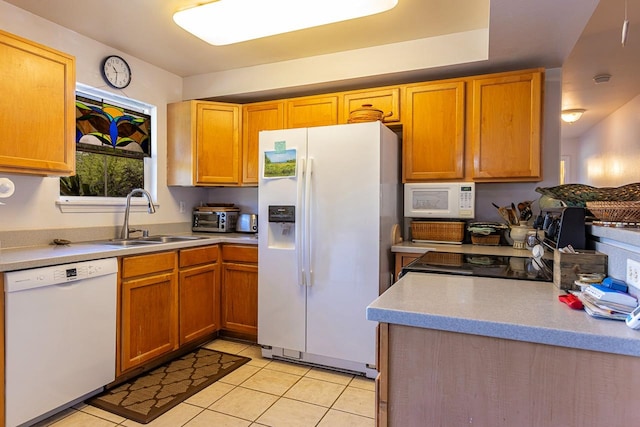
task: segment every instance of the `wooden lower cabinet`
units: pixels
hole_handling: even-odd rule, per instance
[[[403,267],[407,265],[411,262],[423,255],[424,254],[406,253],[401,253],[397,252],[399,253],[395,253],[395,280],[397,281],[399,277],[398,277]]]
[[[223,245],[222,252],[222,261],[221,324],[224,331],[255,341],[257,340],[258,288],[257,246],[243,245]]]
[[[437,330],[381,323],[379,327],[378,367],[380,374],[376,384],[377,404],[376,425],[380,427],[463,426],[473,425],[499,427],[579,426],[588,427],[633,425],[639,418],[634,392],[640,385],[640,357],[629,356]]]
[[[218,245],[181,250],[179,254],[180,263],[179,282],[179,345],[183,345],[216,332],[220,327],[220,271],[218,261]]]
[[[178,300],[177,251],[135,256],[122,258],[121,284],[120,365],[121,373],[178,348]]]
[[[191,348],[215,336],[222,329],[241,338],[257,341],[257,245],[215,245],[125,257],[121,258],[117,350],[116,376],[123,378],[139,371],[147,370],[175,353]]]

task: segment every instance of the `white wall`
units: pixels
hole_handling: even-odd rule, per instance
[[[151,166],[152,174],[157,174],[158,185],[151,188],[153,197],[160,205],[156,215],[137,213],[132,215],[132,224],[154,224],[180,222],[189,222],[191,218],[189,208],[208,196],[206,190],[166,187],[166,103],[182,100],[182,78],[48,21],[0,0],[0,29],[74,55],[76,59],[76,78],[78,82],[107,91],[138,100],[157,107],[157,117]],[[0,205],[0,231],[27,230],[50,228],[86,227],[120,225],[122,221],[122,213],[61,213],[55,204],[59,195],[59,179],[4,174],[0,176],[10,178],[17,188],[13,197],[1,199],[6,205]],[[132,67],[132,84],[123,91],[112,90],[104,83],[99,72],[101,60],[109,54],[117,54],[125,58]],[[178,201],[184,201],[188,211],[180,215]],[[0,144],[9,143],[2,140],[0,134]]]
[[[208,98],[248,93],[263,93],[284,88],[297,87],[306,87],[328,82],[336,82],[368,77],[420,70],[449,65],[481,61],[488,58],[489,36],[488,28],[410,41],[292,60],[188,77],[184,79],[184,99]]]
[[[617,110],[580,137],[578,141],[562,141],[562,154],[567,153],[574,156],[573,166],[576,170],[577,182],[598,187],[615,187],[630,183],[640,182],[640,94]]]

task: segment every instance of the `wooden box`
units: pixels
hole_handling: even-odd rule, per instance
[[[578,279],[578,274],[591,273],[600,273],[607,274],[608,258],[607,254],[591,250],[578,250],[578,253],[573,254],[569,253],[561,253],[556,249],[554,252],[554,261],[553,282],[558,288],[566,290],[581,290],[574,282]]]

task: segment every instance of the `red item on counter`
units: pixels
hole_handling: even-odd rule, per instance
[[[583,303],[575,295],[569,294],[567,295],[559,295],[558,297],[560,301],[566,304],[571,308],[577,310],[583,309]]]

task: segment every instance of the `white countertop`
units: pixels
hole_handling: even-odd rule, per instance
[[[382,295],[367,307],[367,319],[380,322],[478,335],[635,356],[640,356],[640,332],[629,328],[621,321],[592,318],[581,310],[573,310],[558,300],[558,296],[565,293],[548,282],[540,282],[433,274],[408,273]]]
[[[222,243],[258,244],[257,234],[226,233],[222,234],[212,233],[192,233],[196,236],[205,237],[200,239],[168,243],[163,243],[125,247],[112,246],[88,242],[84,243],[73,243],[61,246],[55,245],[32,246],[0,249],[0,272],[42,267],[96,259],[154,252]],[[191,233],[181,233],[185,235],[191,235]]]

